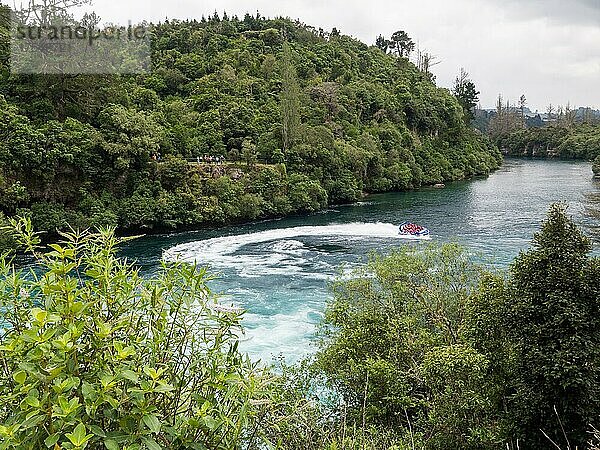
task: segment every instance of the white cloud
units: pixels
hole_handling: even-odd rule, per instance
[[[373,0],[369,2],[362,0],[210,0],[197,1],[131,0],[124,2],[109,0],[96,0],[94,9],[107,21],[147,20],[158,21],[167,18],[198,18],[215,12],[241,15],[258,11],[265,16],[288,16],[314,26],[329,29],[335,27],[368,43],[373,43],[378,34],[389,35],[399,29],[406,30],[421,47],[438,56],[442,63],[435,67],[439,85],[449,87],[461,66],[467,69],[481,91],[481,101],[484,106],[492,106],[499,92],[515,100],[524,92],[532,107],[542,109],[549,103],[600,106],[600,91],[597,87],[600,77],[600,6],[598,0],[420,0]]]

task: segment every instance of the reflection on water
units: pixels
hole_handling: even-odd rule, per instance
[[[592,229],[593,235],[597,242],[600,241],[600,179],[594,180],[595,190],[586,195],[585,210],[585,216],[589,218],[591,222],[592,221],[596,221],[595,225],[590,223],[590,228]]]
[[[488,178],[452,184],[445,189],[424,189],[420,191],[372,196],[367,201],[303,218],[292,218],[255,224],[166,236],[152,236],[131,243],[124,252],[129,258],[135,258],[147,273],[156,270],[161,258],[182,260],[210,266],[221,277],[212,284],[214,289],[227,295],[227,301],[248,309],[244,322],[247,330],[243,347],[254,357],[268,361],[280,353],[292,360],[311,351],[311,338],[320,319],[328,296],[327,284],[343,271],[347,272],[365,262],[372,251],[388,251],[398,246],[420,244],[399,239],[396,225],[406,221],[413,221],[429,227],[434,241],[458,241],[497,266],[506,266],[522,249],[526,248],[552,202],[565,201],[576,221],[590,231],[600,223],[599,216],[594,217],[590,208],[590,196],[600,195],[600,186],[592,181],[589,163],[530,160],[508,160],[503,168]]]

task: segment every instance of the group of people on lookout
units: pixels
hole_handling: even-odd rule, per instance
[[[225,157],[223,156],[218,156],[205,155],[201,156],[197,156],[197,162],[198,164],[205,163],[221,165],[225,162]]]

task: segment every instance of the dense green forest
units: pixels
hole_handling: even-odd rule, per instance
[[[11,75],[9,70],[6,36],[0,32],[0,216],[29,216],[37,230],[52,232],[67,227],[113,225],[124,231],[167,230],[229,223],[315,211],[330,205],[355,201],[365,193],[412,189],[423,185],[487,174],[502,162],[497,148],[467,125],[463,109],[450,91],[436,87],[428,73],[419,70],[402,55],[392,55],[337,32],[327,33],[287,19],[270,19],[248,15],[242,19],[216,16],[198,21],[170,21],[151,26],[153,68],[150,74],[133,76],[49,75]],[[203,156],[226,157],[224,164],[204,163]]]
[[[552,157],[593,160],[600,157],[600,126],[591,124],[580,123],[569,126],[563,125],[551,125],[540,128],[522,128],[496,137],[496,141],[501,150],[512,156],[529,156]]]
[[[454,244],[403,247],[388,255],[374,255],[369,265],[336,281],[322,327],[317,355],[301,364],[273,371],[254,364],[237,349],[244,313],[222,302],[206,287],[211,275],[188,264],[165,266],[145,280],[131,264],[115,256],[119,241],[112,231],[64,234],[61,242],[43,250],[27,219],[16,224],[15,237],[38,261],[38,277],[17,271],[6,256],[0,258],[0,323],[8,324],[0,338],[0,448],[26,450],[49,448],[104,450],[212,449],[217,450],[257,449],[306,450],[522,449],[561,448],[600,449],[600,433],[593,431],[600,417],[600,324],[597,315],[600,296],[600,259],[590,255],[591,243],[572,222],[561,205],[554,205],[530,249],[519,254],[507,272],[499,272],[476,262],[470,252]]]

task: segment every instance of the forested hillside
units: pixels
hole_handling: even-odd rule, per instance
[[[153,38],[153,69],[151,74],[135,76],[18,76],[9,74],[6,36],[0,39],[0,214],[31,216],[36,229],[50,231],[69,225],[80,227],[111,224],[123,230],[161,230],[244,221],[319,210],[331,204],[355,201],[365,192],[393,191],[485,174],[498,167],[502,157],[495,146],[467,126],[461,106],[448,90],[437,88],[431,80],[404,57],[393,56],[337,32],[328,33],[288,20],[246,16],[243,20],[215,16],[208,20],[164,23],[151,26]],[[214,163],[218,155],[225,158],[225,163]]]
[[[508,154],[516,156],[544,156],[583,159],[592,160],[600,155],[600,127],[592,124],[581,123],[569,126],[553,125],[540,128],[522,128],[500,136],[497,139],[498,146]]]

